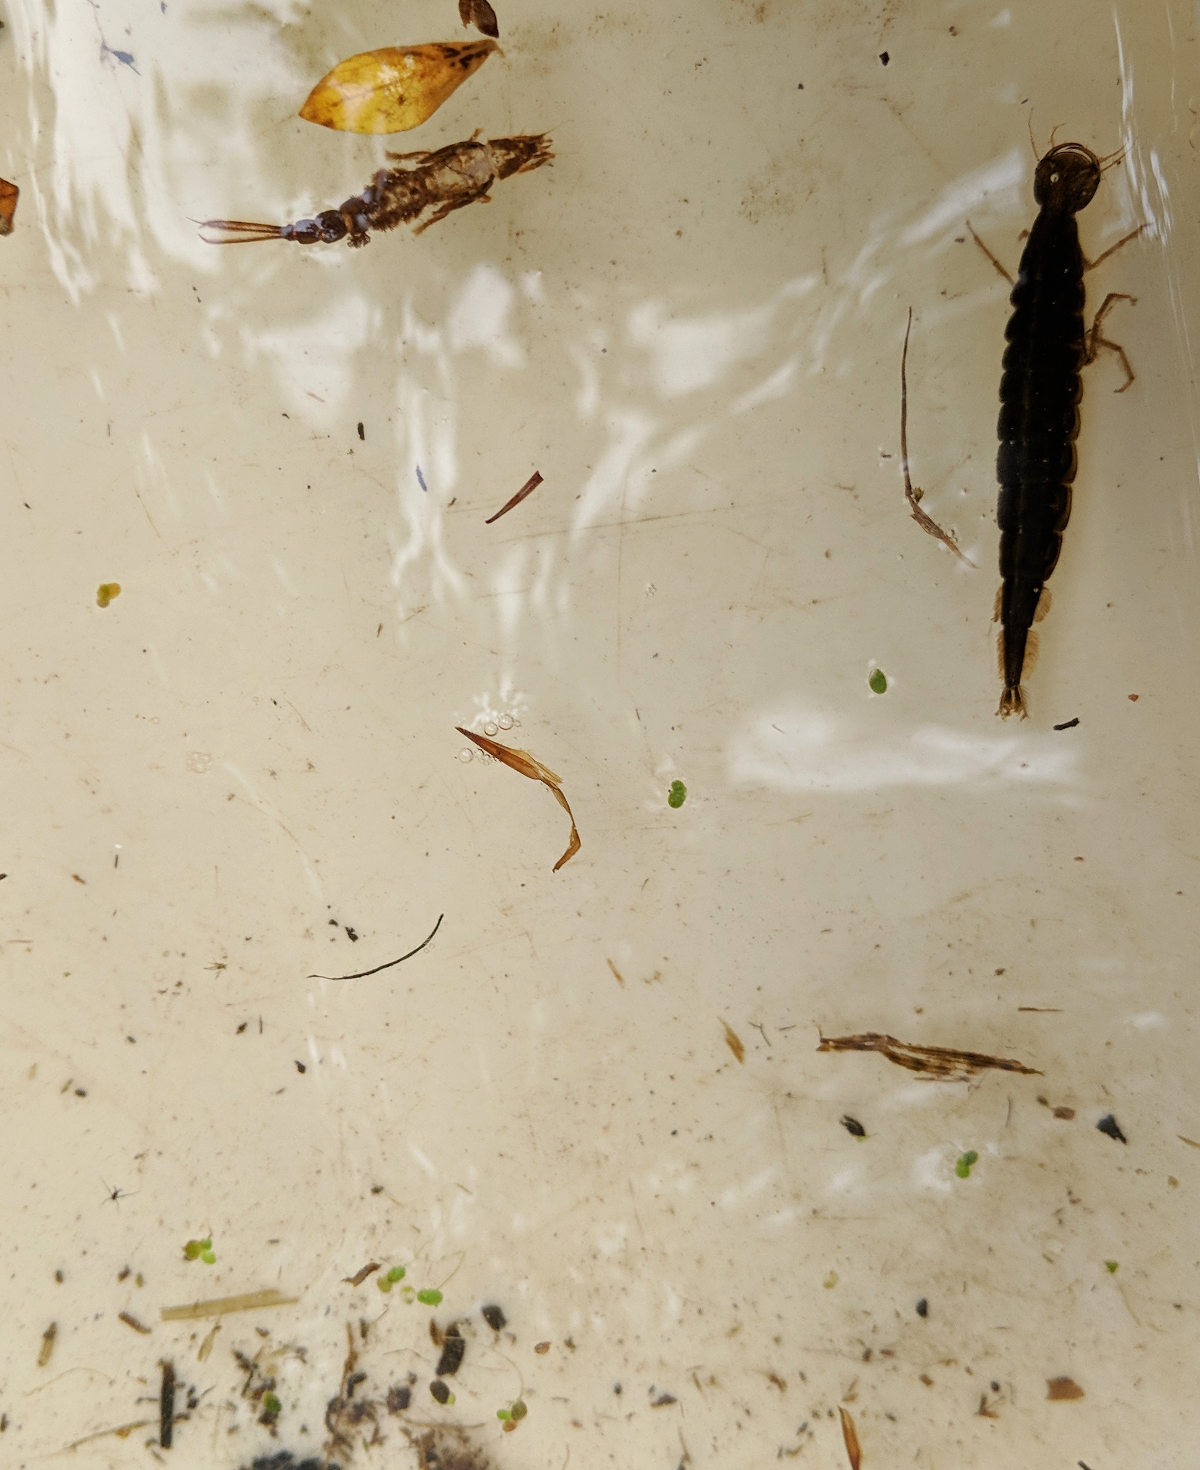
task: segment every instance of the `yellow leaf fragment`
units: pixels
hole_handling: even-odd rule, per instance
[[[97,605],[101,608],[106,608],[121,593],[121,587],[119,583],[101,583],[97,590]]]
[[[487,39],[457,43],[433,43],[404,47],[386,47],[345,58],[317,83],[299,112],[300,117],[328,128],[364,134],[387,134],[413,129],[430,117],[497,47],[497,41]]]
[[[560,787],[561,778],[525,750],[504,746],[486,736],[474,733],[462,727],[455,727],[458,733],[470,740],[485,752],[521,774],[546,785],[566,812],[571,822],[571,830],[568,845],[564,853],[552,867],[556,872],[580,850],[581,842],[570,806]]]
[[[740,1038],[726,1022],[722,1020],[724,1031],[725,1040],[737,1061],[744,1064],[745,1052],[744,1045]]]

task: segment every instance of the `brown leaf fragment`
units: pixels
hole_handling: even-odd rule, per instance
[[[1047,1380],[1047,1401],[1060,1401],[1077,1400],[1085,1397],[1085,1391],[1070,1376],[1060,1376]]]
[[[912,517],[925,532],[943,544],[972,569],[977,565],[961,550],[953,536],[947,532],[922,509],[919,503],[924,492],[919,488],[914,488],[911,481],[908,458],[907,437],[907,387],[906,372],[907,354],[912,321],[912,312],[910,307],[903,346],[901,369],[901,458],[905,495]]]
[[[571,830],[567,848],[552,868],[556,872],[580,850],[581,842],[571,808],[560,786],[561,778],[525,750],[504,746],[486,736],[474,733],[462,727],[455,727],[457,731],[487,753],[521,774],[546,785],[566,812],[571,822]]]
[[[744,1045],[740,1038],[726,1022],[722,1020],[725,1040],[737,1061],[744,1064],[745,1054]]]
[[[490,517],[486,519],[485,524],[491,524],[514,508],[532,493],[544,481],[540,471],[535,471],[520,489],[495,513]]]
[[[0,177],[0,236],[5,236],[11,234],[14,228],[15,213],[19,196],[19,190],[18,186]]]
[[[839,1405],[839,1410],[845,1446],[851,1470],[860,1470],[862,1461],[860,1445],[853,1420],[850,1414],[844,1407]]]
[[[499,34],[497,18],[489,0],[459,0],[460,17],[464,26],[473,26],[486,36],[497,38]]]
[[[374,1272],[380,1269],[381,1263],[372,1261],[362,1267],[352,1276],[343,1278],[344,1282],[353,1286],[357,1286]]]
[[[149,1334],[152,1329],[138,1320],[138,1319],[128,1312],[123,1310],[118,1315],[118,1319],[132,1329],[142,1334]]]
[[[863,1033],[851,1036],[831,1038],[821,1037],[817,1051],[877,1051],[894,1063],[934,1080],[962,1080],[979,1071],[990,1068],[1030,1075],[1043,1074],[1017,1060],[950,1048],[904,1043],[889,1035],[878,1033]]]

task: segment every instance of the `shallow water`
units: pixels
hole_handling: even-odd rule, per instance
[[[422,234],[378,234],[367,248],[203,244],[195,219],[295,220],[363,188],[388,142],[319,130],[294,116],[311,85],[340,57],[381,45],[463,37],[454,5],[238,7],[101,3],[61,10],[16,4],[0,34],[0,174],[21,187],[13,234],[0,241],[3,397],[3,1077],[9,1316],[0,1352],[4,1464],[142,1465],[159,1441],[162,1361],[179,1380],[171,1465],[228,1470],[280,1454],[353,1466],[431,1464],[430,1433],[446,1467],[849,1465],[839,1408],[855,1423],[864,1466],[971,1467],[1189,1462],[1199,1284],[1190,1240],[1200,1162],[1193,1003],[1197,560],[1195,37],[1185,8],[920,5],[854,16],[770,0],[672,8],[497,6],[503,48],[399,149],[549,130],[557,159]],[[995,719],[995,413],[1007,289],[965,230],[968,219],[1011,270],[1033,212],[1031,133],[1126,152],[1079,223],[1091,256],[1146,219],[1154,230],[1101,265],[1088,293],[1130,292],[1108,320],[1138,373],[1127,393],[1111,359],[1088,368],[1075,505],[1023,725]],[[931,1082],[875,1053],[817,1052],[819,1038],[867,1033],[1015,1059],[1036,1070]],[[900,346],[910,305],[909,436],[914,479],[980,569],[966,569],[908,518],[898,463]],[[556,873],[570,824],[547,790],[473,750],[456,725],[528,750],[563,779],[583,848]],[[430,1316],[469,1339],[450,1405],[434,1403]],[[177,1322],[163,1308],[271,1289],[295,1302]],[[517,509],[484,524],[536,469],[545,480]],[[519,1399],[529,1410],[512,1434],[495,1415]]]

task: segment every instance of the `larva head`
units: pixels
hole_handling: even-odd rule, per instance
[[[1083,209],[1093,198],[1099,185],[1102,171],[1100,160],[1086,147],[1077,143],[1065,143],[1052,148],[1039,162],[1035,171],[1034,192],[1036,201],[1044,211],[1054,214],[1074,214]]]

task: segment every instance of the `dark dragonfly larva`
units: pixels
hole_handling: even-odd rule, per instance
[[[1103,345],[1121,354],[1128,376],[1120,391],[1134,378],[1120,348],[1100,336],[1101,322],[1115,299],[1129,299],[1114,293],[1106,297],[1089,332],[1084,325],[1085,269],[1075,216],[1094,198],[1102,175],[1102,161],[1082,144],[1066,142],[1051,149],[1037,164],[1033,191],[1040,209],[1028,237],[1012,292],[1001,383],[997,463],[1000,585],[995,612],[1000,623],[999,662],[1004,685],[998,715],[1027,714],[1021,680],[1032,644],[1030,628],[1046,605],[1045,584],[1056,567],[1070,513],[1080,418],[1083,367]],[[1140,232],[1135,231],[1109,250],[1106,256]]]
[[[368,187],[338,207],[289,224],[275,225],[236,220],[208,220],[199,225],[202,238],[213,244],[245,243],[270,239],[284,239],[304,244],[345,242],[354,247],[368,244],[371,230],[389,230],[405,222],[417,233],[474,201],[486,202],[493,182],[539,167],[553,158],[548,134],[486,140],[471,139],[433,151],[387,155],[398,165],[377,171]]]

